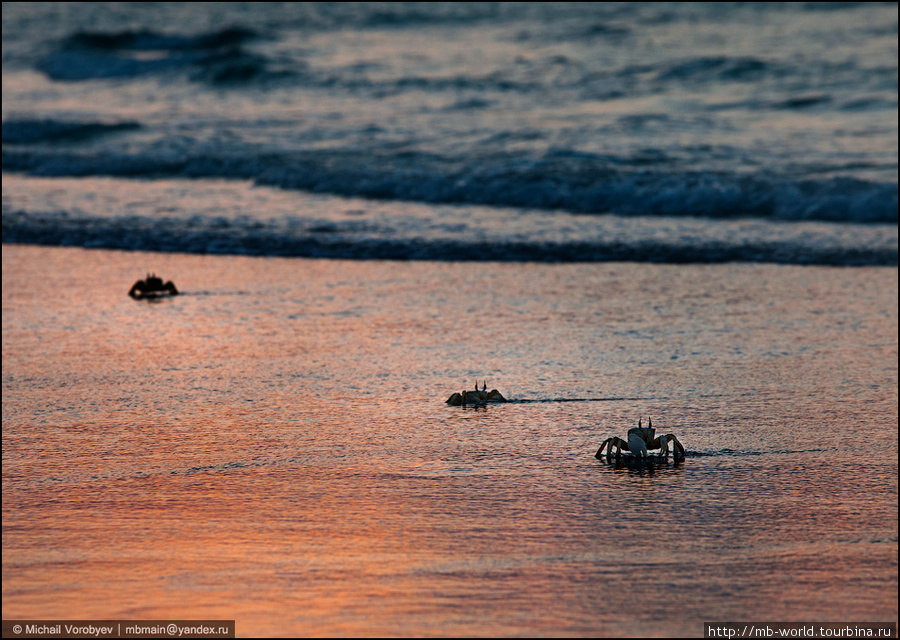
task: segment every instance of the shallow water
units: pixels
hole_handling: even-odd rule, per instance
[[[704,620],[897,621],[897,269],[760,265],[539,264],[349,261],[133,253],[3,245],[3,617],[236,619],[238,635],[701,635]],[[605,437],[624,434],[642,416],[686,445],[687,459],[640,466],[597,461],[592,455]],[[146,270],[174,280],[184,295],[155,303],[132,301],[125,292]],[[477,409],[446,406],[444,399],[478,379],[500,390],[511,403]]]

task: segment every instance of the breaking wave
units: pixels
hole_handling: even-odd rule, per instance
[[[722,219],[753,218],[788,221],[812,220],[851,223],[898,223],[898,184],[881,183],[848,177],[795,180],[777,175],[703,171],[678,171],[641,168],[646,158],[622,158],[555,150],[536,160],[507,154],[467,159],[435,156],[416,152],[355,152],[347,150],[322,150],[290,153],[232,154],[185,156],[151,153],[94,153],[55,149],[2,149],[2,170],[46,177],[99,176],[154,178],[217,178],[251,180],[259,185],[349,197],[431,203],[484,205],[564,211],[583,214],[612,213],[629,216],[686,216]],[[17,121],[3,123],[3,141],[43,140],[126,131],[138,125],[110,125]]]

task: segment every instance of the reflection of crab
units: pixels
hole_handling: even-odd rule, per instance
[[[178,295],[178,291],[174,284],[170,281],[163,283],[162,279],[153,274],[148,274],[146,280],[137,280],[127,294],[134,299],[152,298],[167,294],[173,295]]]
[[[646,457],[648,449],[661,449],[659,456],[668,456],[669,442],[673,443],[673,454],[677,457],[685,457],[685,450],[675,435],[667,434],[655,437],[655,430],[652,426],[652,420],[648,419],[648,428],[642,428],[640,417],[638,427],[630,429],[627,434],[627,442],[616,436],[609,438],[603,442],[595,455],[597,459],[602,459],[603,451],[606,447],[606,455],[611,457],[614,447],[616,451],[615,456],[618,457],[623,449],[630,452],[635,456]]]
[[[455,406],[465,406],[468,404],[476,405],[495,402],[500,403],[507,401],[498,390],[494,389],[488,393],[485,380],[482,390],[478,389],[477,381],[476,380],[475,391],[470,391],[464,390],[458,393],[453,393],[445,403]]]

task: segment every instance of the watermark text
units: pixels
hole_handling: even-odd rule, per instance
[[[2,620],[2,638],[164,638],[168,639],[193,638],[215,639],[235,637],[235,620]]]
[[[739,623],[729,622],[704,622],[704,638],[724,638],[730,640],[736,638],[760,639],[783,638],[791,639],[806,638],[861,638],[897,638],[897,626],[895,622],[873,623],[796,623],[774,622]]]

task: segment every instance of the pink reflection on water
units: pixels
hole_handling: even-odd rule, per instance
[[[788,619],[799,606],[816,619],[896,615],[896,415],[896,332],[896,272],[761,266],[663,267],[648,265],[486,265],[378,263],[181,256],[4,246],[3,610],[6,617],[236,618],[239,635],[316,635],[693,634],[704,619],[742,618],[763,606],[775,618]],[[592,456],[603,437],[623,434],[639,415],[648,416],[699,455],[651,474],[601,465]],[[478,377],[513,399],[541,400],[471,411],[443,404],[448,394]],[[185,295],[152,306],[126,298],[127,287],[148,268],[173,279]],[[649,593],[644,620],[624,615],[636,593]],[[554,398],[626,399],[553,403]]]

